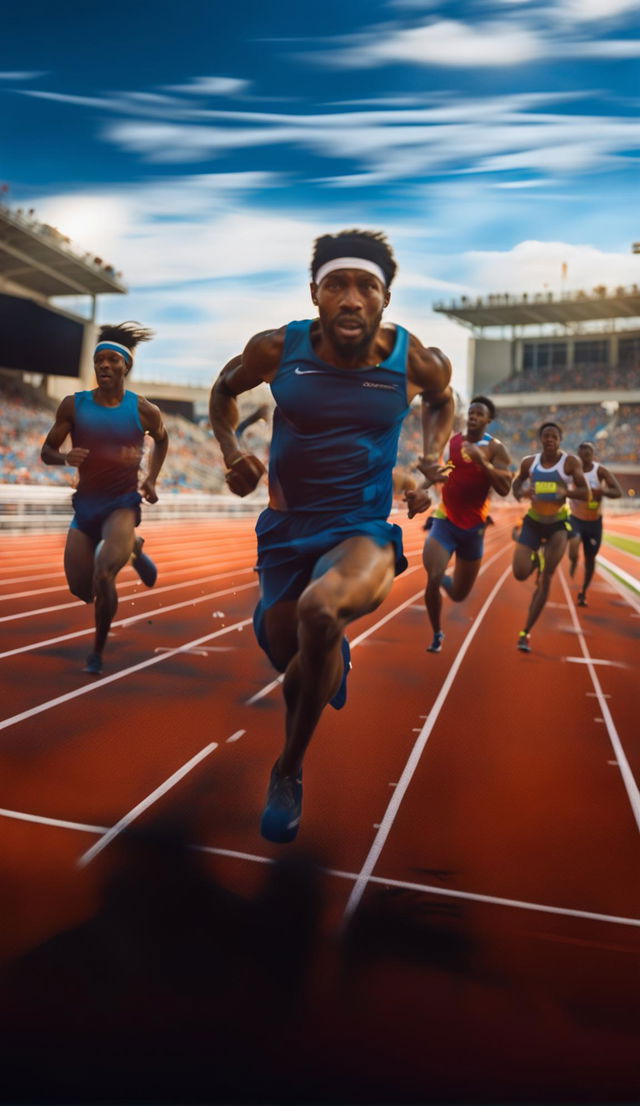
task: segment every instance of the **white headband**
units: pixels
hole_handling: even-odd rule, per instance
[[[127,347],[114,341],[106,340],[98,343],[95,348],[94,355],[103,350],[108,349],[120,353],[128,364],[133,365],[133,352]]]
[[[367,259],[350,257],[343,257],[331,260],[323,264],[317,271],[315,275],[315,283],[319,285],[323,278],[333,271],[340,269],[358,269],[369,273],[377,277],[385,288],[387,287],[387,279],[381,267],[374,262]]]

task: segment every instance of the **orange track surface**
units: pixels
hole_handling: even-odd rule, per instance
[[[305,806],[299,840],[283,849],[261,840],[258,825],[269,770],[280,749],[284,709],[274,673],[255,642],[250,620],[257,593],[252,520],[145,524],[146,549],[159,565],[158,585],[148,592],[129,567],[119,577],[120,604],[100,679],[80,671],[92,639],[92,612],[68,595],[62,569],[63,534],[7,536],[0,552],[0,662],[4,688],[0,722],[0,878],[5,904],[0,956],[11,967],[46,939],[92,918],[127,837],[126,823],[142,827],[171,815],[185,820],[219,885],[248,899],[261,891],[273,857],[318,857],[322,866],[322,919],[309,1000],[298,1024],[297,1078],[309,1072],[326,1098],[376,1097],[383,1101],[632,1101],[639,1096],[640,740],[637,720],[640,599],[598,570],[584,611],[573,606],[583,566],[570,581],[566,559],[554,579],[549,602],[532,634],[533,654],[521,655],[514,646],[533,589],[510,576],[512,511],[502,510],[487,533],[483,568],[472,595],[459,606],[444,600],[445,649],[437,657],[424,652],[431,635],[424,610],[421,519],[403,522],[409,565],[380,609],[351,627],[353,662],[346,710],[324,714],[305,763]],[[336,977],[339,936],[349,918],[366,968],[347,986]],[[638,559],[605,544],[602,555],[638,579]],[[613,520],[610,529],[639,537],[638,516]]]

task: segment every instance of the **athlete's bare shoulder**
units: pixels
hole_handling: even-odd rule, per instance
[[[427,395],[439,396],[448,391],[450,387],[452,368],[450,360],[439,348],[426,346],[414,335],[410,333],[407,370],[410,383],[417,391]]]
[[[251,337],[244,348],[242,355],[242,365],[249,374],[257,373],[260,379],[268,382],[273,378],[280,364],[285,341],[286,325],[280,327],[259,332]]]

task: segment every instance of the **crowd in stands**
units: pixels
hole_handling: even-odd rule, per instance
[[[74,255],[76,259],[104,272],[108,276],[121,280],[123,275],[121,271],[117,273],[113,265],[75,245],[69,237],[61,232],[57,227],[42,222],[38,219],[34,207],[26,210],[20,208],[12,209],[0,201],[0,213],[11,223],[19,227],[23,227],[38,236]]]
[[[56,485],[74,487],[76,470],[62,466],[45,466],[40,457],[41,446],[54,420],[56,403],[13,376],[0,374],[0,484]],[[170,449],[161,473],[159,487],[164,492],[206,492],[212,494],[227,493],[222,456],[208,424],[198,425],[181,416],[162,414],[170,437]],[[247,427],[242,438],[241,448],[256,453],[266,463],[270,433],[269,423],[262,419]],[[249,414],[250,406],[240,412],[242,418]]]
[[[624,365],[612,366],[601,364],[590,364],[584,363],[571,366],[541,366],[527,368],[496,385],[493,390],[498,394],[509,394],[536,391],[598,390],[615,388],[626,389],[640,389],[640,365]]]
[[[501,408],[490,430],[507,445],[515,465],[524,456],[537,450],[537,432],[542,420],[553,419],[563,427],[565,448],[574,452],[582,440],[595,442],[598,459],[603,463],[640,463],[640,404],[607,405],[563,404],[543,408],[536,406]],[[42,443],[53,422],[56,403],[9,375],[0,375],[0,484],[41,484],[74,486],[74,469],[44,465],[39,457]],[[224,466],[219,448],[206,421],[199,425],[181,416],[164,414],[171,445],[159,482],[161,492],[179,493],[200,492],[223,495],[227,491],[224,479]],[[267,464],[271,431],[269,411],[262,407],[257,419],[248,399],[240,409],[241,424],[245,424],[239,439],[240,449],[255,453]],[[399,443],[398,468],[412,470],[422,450],[420,407],[412,407],[404,423]],[[462,430],[465,424],[466,405],[459,401],[455,429]]]

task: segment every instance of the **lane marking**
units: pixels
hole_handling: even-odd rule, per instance
[[[579,918],[640,928],[640,919],[537,903],[452,889],[409,881],[386,879],[382,877],[372,876],[369,882],[386,887],[392,887],[504,907]],[[75,831],[103,835],[109,832],[108,828],[41,816],[8,809],[0,808],[0,817]],[[277,862],[272,858],[235,850],[202,845],[192,845],[194,851],[265,865],[272,865]],[[326,868],[319,868],[323,874],[354,882],[359,878],[357,874]],[[227,741],[237,738],[233,735]]]
[[[511,572],[511,564],[504,571],[492,589],[467,633],[449,670],[432,708],[412,749],[397,786],[381,822],[381,827],[372,844],[350,896],[345,911],[345,918],[349,917],[355,910],[362,896],[387,839],[400,806],[415,772],[426,745],[466,654],[495,597]]]
[[[589,673],[598,701],[614,753],[619,765],[621,775],[638,829],[640,832],[640,792],[627,759],[610,710],[600,684],[595,666],[590,657],[584,634],[580,632],[578,637],[583,655],[587,663]],[[559,577],[566,596],[570,598],[569,590],[564,572],[560,572]],[[580,626],[575,609],[571,607],[571,616],[577,626]]]
[[[147,796],[137,804],[94,843],[77,861],[77,867],[84,868],[122,832],[171,789],[186,775],[218,748],[218,743],[214,742],[207,745]]]
[[[97,691],[112,683],[122,679],[134,673],[156,665],[181,653],[187,652],[196,647],[215,638],[237,630],[241,630],[253,621],[249,618],[193,640],[159,655],[155,655],[147,660],[121,670],[110,675],[101,676],[93,681],[73,691],[44,702],[32,708],[6,719],[0,721],[0,731],[12,725],[32,717],[61,704],[72,700],[83,695]]]
[[[608,570],[607,571],[615,575],[625,582],[637,595],[640,595],[640,581],[625,570],[619,567],[613,562],[604,557],[599,554],[596,562]]]
[[[562,658],[564,662],[580,664],[608,666],[626,669],[634,667],[624,662],[613,661],[608,659],[602,659],[586,657],[567,657]],[[580,636],[584,636],[581,630],[574,630]]]

